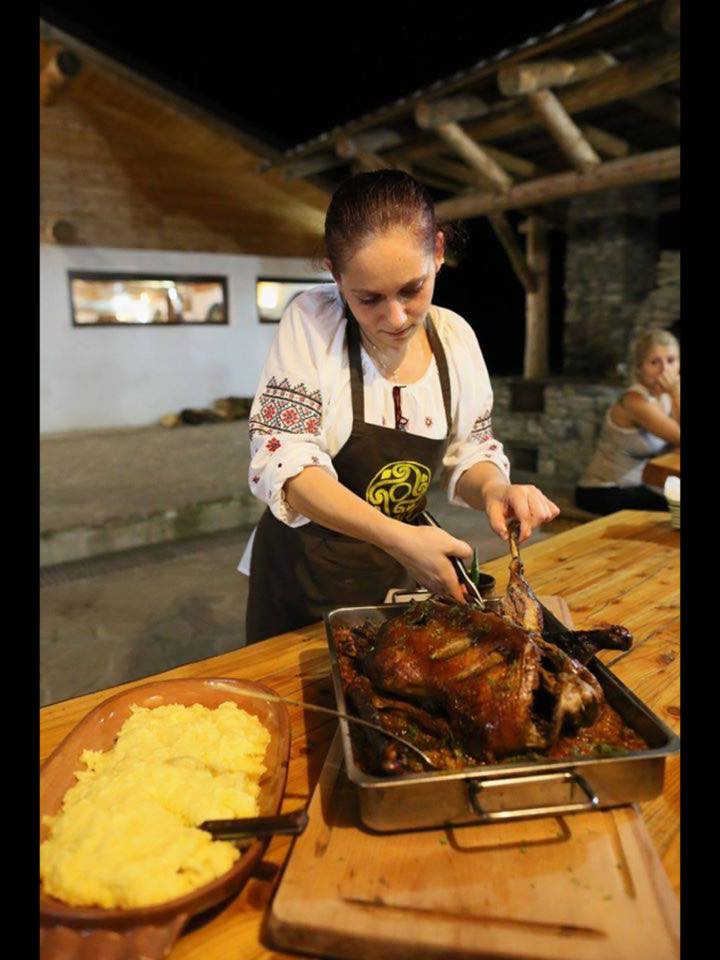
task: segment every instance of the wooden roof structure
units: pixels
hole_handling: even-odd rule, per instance
[[[465,70],[288,150],[281,161],[267,161],[260,169],[280,171],[289,182],[320,177],[330,188],[354,170],[393,166],[407,169],[436,193],[441,218],[460,219],[551,203],[595,190],[652,180],[660,182],[676,180],[679,175],[680,0],[614,0],[515,48],[506,50]]]
[[[319,177],[331,187],[351,172],[392,167],[407,170],[431,189],[440,221],[487,216],[526,293],[525,378],[541,378],[548,374],[549,254],[546,234],[549,226],[562,226],[569,199],[594,192],[654,181],[670,191],[661,200],[671,208],[679,206],[676,183],[680,175],[680,0],[614,0],[515,48],[504,50],[487,60],[288,150],[281,161],[265,161],[260,170],[279,172],[290,182]],[[505,212],[518,211],[527,217],[520,230],[527,237],[524,246]]]
[[[40,235],[42,241],[120,248],[140,248],[311,257],[319,252],[328,197],[322,187],[301,181],[287,182],[279,171],[257,176],[258,162],[279,160],[278,152],[49,25],[41,22],[40,53]]]

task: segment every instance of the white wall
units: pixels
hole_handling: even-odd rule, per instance
[[[278,326],[258,323],[254,284],[258,276],[331,279],[304,259],[164,251],[56,246],[43,244],[40,248],[40,285],[41,433],[150,424],[163,415],[188,407],[208,407],[218,398],[229,395],[253,396],[264,360]],[[229,325],[218,327],[73,327],[67,270],[77,270],[225,275],[228,281]]]

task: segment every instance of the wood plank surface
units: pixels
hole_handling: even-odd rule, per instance
[[[557,535],[521,550],[530,584],[542,595],[559,594],[566,600],[578,629],[619,622],[634,632],[635,645],[627,655],[608,650],[599,657],[677,733],[680,725],[679,655],[680,649],[679,569],[680,533],[670,527],[669,514],[624,510]],[[318,624],[242,649],[194,663],[148,678],[47,706],[40,711],[40,755],[44,759],[86,713],[113,693],[163,676],[238,677],[265,682],[281,695],[332,707],[334,703],[323,625]],[[291,844],[289,837],[272,839],[261,866],[237,898],[209,916],[193,921],[173,948],[170,960],[274,960],[288,956],[267,946],[264,915]],[[292,731],[291,761],[283,810],[288,811],[306,804],[316,786],[337,722],[298,707],[289,707]],[[668,762],[664,794],[641,805],[644,821],[676,894],[679,890],[679,761]],[[504,555],[482,567],[497,579],[498,592],[505,589],[508,576],[508,559]]]
[[[649,460],[644,469],[642,476],[643,482],[649,485],[662,488],[667,477],[672,476],[681,477],[680,462],[680,450],[674,450],[661,456]]]
[[[426,960],[509,957],[519,960],[671,960],[679,956],[679,920],[677,902],[664,875],[639,811],[633,805],[605,811],[494,824],[443,828],[396,834],[379,834],[358,828],[357,792],[344,773],[340,735],[335,737],[309,810],[309,825],[294,847],[270,911],[268,929],[273,942],[310,953],[356,960],[372,956],[388,958],[422,957]],[[308,877],[312,877],[312,898],[307,895]]]

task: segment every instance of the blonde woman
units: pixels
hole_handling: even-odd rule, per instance
[[[650,329],[638,335],[631,344],[630,355],[632,382],[607,412],[593,458],[578,483],[575,495],[576,506],[603,515],[623,509],[666,510],[667,506],[661,491],[643,484],[642,473],[648,459],[680,444],[680,353],[678,340],[668,330]]]

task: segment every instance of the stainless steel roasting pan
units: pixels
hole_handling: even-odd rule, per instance
[[[650,799],[662,793],[666,758],[680,751],[680,738],[595,658],[587,664],[601,684],[608,702],[649,745],[648,749],[624,755],[588,759],[484,765],[454,771],[433,771],[380,777],[364,773],[355,763],[348,721],[340,719],[346,773],[358,792],[360,817],[366,828],[386,832],[553,815],[601,809]],[[367,621],[378,626],[404,609],[402,604],[337,608],[324,616],[338,711],[349,713],[341,683],[333,632],[337,626],[359,626]]]

